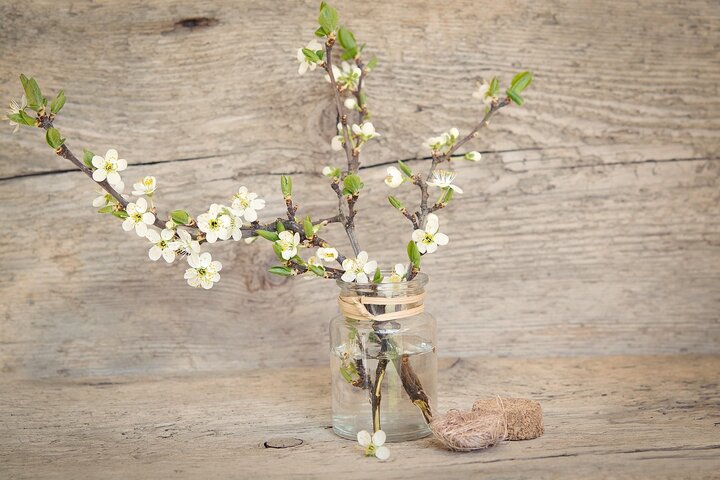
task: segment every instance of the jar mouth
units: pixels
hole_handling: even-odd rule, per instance
[[[368,283],[346,282],[341,279],[336,280],[337,285],[344,290],[351,290],[361,292],[395,292],[409,290],[422,290],[429,281],[427,273],[418,273],[412,280],[399,282],[377,283]],[[381,274],[385,277],[390,277],[395,271],[388,269],[381,269]]]

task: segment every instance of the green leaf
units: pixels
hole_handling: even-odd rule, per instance
[[[408,244],[407,249],[408,257],[414,268],[420,268],[421,255],[414,241],[411,240]]]
[[[89,169],[94,170],[95,168],[92,164],[92,158],[96,155],[92,152],[87,149],[83,149],[83,162]]]
[[[306,238],[312,238],[314,235],[314,231],[312,222],[309,216],[306,216],[303,222],[303,227],[305,234]]]
[[[255,233],[259,236],[263,238],[272,242],[279,240],[279,235],[275,232],[264,230],[256,230]]]
[[[403,204],[396,198],[392,196],[388,196],[388,200],[391,205],[398,210],[401,210],[405,208]]]
[[[519,94],[514,91],[510,89],[509,88],[506,92],[507,96],[514,102],[518,105],[522,106],[524,102],[524,100]]]
[[[309,270],[319,277],[324,277],[325,275],[325,269],[323,266],[319,265],[308,265]]]
[[[443,193],[438,203],[445,204],[449,203],[452,199],[454,194],[454,190],[450,188],[446,188],[448,189],[444,189]]]
[[[398,161],[399,167],[402,172],[409,177],[413,177],[413,173],[411,169],[404,162],[400,161]]]
[[[306,59],[310,62],[314,63],[318,63],[322,60],[321,59],[315,51],[306,48],[302,48],[302,51]]]
[[[356,48],[350,48],[352,49],[345,50],[341,55],[341,59],[344,60],[349,60],[355,58],[358,54],[358,52]]]
[[[491,80],[489,86],[488,93],[487,91],[487,96],[493,97],[497,96],[497,94],[499,90],[499,80],[495,75]]]
[[[281,175],[281,190],[284,197],[285,198],[289,198],[292,194],[292,180],[290,176]]]
[[[352,49],[356,50],[356,43],[354,35],[352,32],[344,27],[340,27],[338,31],[338,40],[342,47],[347,50],[352,50]]]
[[[377,57],[373,57],[365,66],[365,68],[367,71],[371,71],[372,70],[376,67],[377,63]]]
[[[8,116],[9,119],[17,122],[17,123],[29,126],[36,126],[37,122],[35,118],[32,117],[25,112],[21,111],[17,114]]]
[[[186,225],[189,223],[190,217],[188,212],[183,210],[177,210],[170,212],[170,217],[175,224],[180,225]]]
[[[64,92],[65,91],[61,90],[51,104],[51,113],[56,114],[62,109],[66,101],[66,97]]]
[[[324,5],[321,5],[320,14],[318,20],[318,22],[324,29],[328,34],[335,31],[337,29],[338,21],[338,14],[336,10],[325,3]]]
[[[322,27],[320,27],[314,32],[316,36],[321,37],[325,37],[327,36],[329,32],[326,32],[324,28]]]
[[[511,83],[510,89],[517,93],[517,94],[522,93],[525,89],[531,85],[533,78],[532,72],[526,71],[516,74]]]
[[[104,214],[108,214],[113,212],[115,209],[114,205],[107,205],[103,207],[99,209],[98,208],[98,213]]]
[[[276,228],[277,234],[286,230],[284,225],[283,222],[278,220],[276,223]]]
[[[374,274],[373,280],[373,283],[378,284],[382,282],[383,277],[380,268],[377,268]]]
[[[362,189],[364,185],[360,178],[357,174],[351,174],[346,176],[343,182],[345,188],[343,190],[343,194],[348,195],[355,195]]]
[[[282,249],[277,243],[273,243],[272,246],[274,251],[276,255],[281,261],[285,261],[285,260],[282,256]]]
[[[276,275],[285,276],[291,276],[295,273],[294,272],[290,267],[282,266],[274,266],[269,269],[269,272]]]
[[[116,210],[112,212],[111,213],[118,218],[123,219],[127,218],[130,216],[129,215],[126,211],[122,210]]]
[[[35,79],[33,78],[28,78],[21,74],[21,80],[28,104],[29,108],[35,111],[39,111],[45,103],[45,99],[43,97],[39,87]]]
[[[348,383],[352,383],[352,381],[353,381],[351,376],[346,367],[340,367],[339,370],[340,373],[343,377]]]
[[[61,136],[59,131],[57,129],[50,127],[46,132],[46,140],[49,146],[50,146],[54,149],[58,149],[66,141]]]

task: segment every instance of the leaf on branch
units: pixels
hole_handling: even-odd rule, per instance
[[[528,71],[517,73],[513,79],[510,87],[506,91],[507,96],[518,105],[523,105],[524,101],[523,97],[519,94],[532,84],[533,77],[532,73]]]
[[[290,267],[282,266],[274,266],[269,269],[270,273],[281,276],[291,276],[295,273],[294,272]]]
[[[274,242],[278,240],[279,240],[279,235],[275,232],[264,230],[256,230],[255,233],[259,236],[269,241]]]
[[[312,238],[315,234],[312,222],[309,216],[306,216],[303,222],[303,227],[305,235],[308,239]]]
[[[111,213],[118,218],[123,219],[127,218],[130,216],[129,215],[126,211],[122,210],[116,210],[112,212]]]
[[[189,223],[190,217],[188,212],[183,210],[176,210],[169,213],[172,220],[175,224],[182,225],[186,225]]]
[[[324,266],[318,265],[309,265],[308,267],[310,271],[311,271],[316,275],[319,277],[324,277],[325,275],[325,270]]]
[[[302,51],[306,59],[310,62],[314,63],[318,63],[322,60],[321,59],[316,52],[307,48],[302,48]]]
[[[284,225],[283,222],[278,220],[276,223],[276,228],[277,234],[286,230]]]
[[[281,261],[285,261],[285,260],[282,256],[282,248],[276,243],[272,243],[273,249],[276,255]]]
[[[57,149],[65,143],[65,139],[61,137],[60,133],[57,129],[50,127],[46,132],[46,140],[49,146],[53,148],[53,149]]]
[[[360,177],[356,174],[351,174],[346,176],[343,182],[344,187],[343,192],[344,195],[355,195],[364,187],[364,183],[361,181]]]
[[[374,70],[377,64],[377,57],[373,57],[365,66],[365,69],[368,71]]]
[[[413,177],[413,173],[409,166],[408,166],[402,161],[398,161],[399,167],[402,172],[409,177]]]
[[[28,103],[28,107],[37,112],[46,104],[46,102],[36,81],[34,78],[27,78],[25,75],[21,74],[20,78],[26,97]]]
[[[51,113],[56,114],[62,109],[66,101],[66,97],[64,92],[65,91],[61,90],[51,104]]]
[[[292,194],[292,180],[290,176],[281,175],[281,190],[283,195],[285,199],[289,198]]]
[[[403,210],[404,206],[398,199],[392,196],[388,196],[388,200],[391,205],[398,210]]]
[[[338,31],[338,40],[342,47],[346,50],[356,49],[356,43],[354,35],[351,31],[344,27],[340,27]]]
[[[373,280],[373,283],[378,284],[382,282],[383,277],[380,268],[377,268],[374,274]]]
[[[325,31],[327,35],[333,32],[337,29],[338,21],[338,14],[336,10],[332,7],[323,2],[321,5],[320,14],[318,20],[318,22]]]
[[[92,164],[92,158],[96,155],[92,152],[87,149],[83,149],[83,162],[89,169],[94,170],[95,168]]]
[[[510,89],[509,88],[506,92],[507,96],[515,103],[520,106],[524,105],[524,100],[519,94],[514,91]]]
[[[107,205],[103,207],[99,209],[98,208],[98,213],[104,214],[108,214],[113,212],[115,209],[114,205]]]
[[[407,249],[408,257],[414,268],[420,268],[421,256],[419,251],[415,242],[411,240],[408,244]]]

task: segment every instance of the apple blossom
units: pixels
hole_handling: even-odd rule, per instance
[[[195,254],[188,256],[187,260],[190,268],[186,269],[184,276],[190,286],[197,287],[201,287],[205,289],[211,289],[214,283],[220,281],[220,276],[218,272],[222,269],[222,264],[218,261],[213,261],[210,253],[206,252],[199,255]]]
[[[96,191],[101,194],[94,199],[92,203],[93,207],[100,208],[108,205],[117,203],[117,200],[113,196],[102,189]],[[121,195],[124,189],[124,184],[121,184],[113,188]]]
[[[92,178],[97,182],[101,182],[105,180],[111,185],[114,186],[119,185],[122,181],[119,172],[125,170],[127,167],[127,162],[123,159],[118,159],[118,152],[114,149],[109,149],[106,153],[104,158],[97,155],[93,156],[92,161],[92,165],[97,169],[93,171]]]
[[[387,167],[387,175],[384,180],[386,185],[392,188],[396,188],[400,186],[404,182],[404,178],[402,172],[397,168],[393,166]]]
[[[285,230],[278,234],[279,238],[276,243],[280,248],[282,252],[281,255],[284,260],[288,260],[292,258],[297,255],[298,250],[298,246],[300,242],[300,237],[299,233]]]
[[[357,438],[359,445],[365,449],[365,456],[374,456],[380,460],[387,460],[390,456],[390,452],[388,448],[384,446],[386,439],[386,433],[382,430],[378,430],[371,436],[369,432],[363,430],[357,433]]]
[[[384,277],[381,283],[399,283],[403,281],[406,277],[408,272],[406,265],[399,263],[394,266],[393,273],[388,277]]]
[[[352,127],[352,132],[356,135],[362,140],[365,141],[375,137],[380,136],[380,134],[376,132],[374,127],[371,122],[365,122],[361,125],[353,124]]]
[[[133,189],[132,194],[136,196],[146,195],[148,196],[152,196],[156,189],[156,180],[154,176],[146,176],[138,182],[133,184]]]
[[[313,71],[322,61],[318,62],[308,59],[305,55],[302,48],[297,49],[297,59],[299,62],[298,74],[302,75],[308,71],[308,70]],[[323,49],[322,45],[315,40],[311,40],[306,46],[305,48],[314,52],[322,51]]]
[[[206,234],[206,238],[209,243],[215,243],[218,239],[227,240],[230,236],[231,219],[229,215],[221,212],[221,205],[216,204],[212,204],[208,212],[202,214],[197,217],[198,228]]]
[[[249,222],[257,221],[258,216],[256,211],[265,208],[265,200],[258,198],[257,193],[249,192],[247,187],[241,186],[233,197],[231,206],[237,216],[243,216]]]
[[[187,255],[199,254],[201,249],[200,248],[200,243],[192,238],[191,234],[184,230],[178,229],[176,232],[179,238],[175,243],[176,251],[179,253]]]
[[[435,170],[432,175],[432,179],[427,182],[428,185],[444,189],[452,189],[457,193],[462,194],[463,190],[456,185],[452,184],[456,176],[455,172],[443,170]]]
[[[153,224],[155,220],[155,215],[151,212],[147,211],[147,201],[141,197],[134,203],[128,203],[126,210],[128,217],[124,219],[122,226],[125,231],[129,231],[134,228],[138,236],[144,237],[148,231],[147,226]]]
[[[317,257],[323,261],[327,262],[331,262],[335,261],[338,257],[338,252],[335,248],[329,247],[319,247],[316,253]]]
[[[149,256],[151,260],[156,261],[162,256],[167,263],[172,263],[176,257],[176,243],[172,241],[175,236],[174,230],[170,229],[163,229],[158,235],[157,231],[151,229],[147,231],[146,236],[153,245],[149,251]]]
[[[368,254],[364,251],[360,251],[356,259],[352,259],[348,258],[343,261],[342,266],[344,272],[341,279],[346,282],[369,283],[368,275],[373,275],[377,268],[377,261],[368,261]]]
[[[424,230],[420,229],[415,230],[412,235],[412,240],[416,243],[418,250],[421,254],[427,253],[429,254],[436,251],[438,245],[445,245],[450,241],[447,235],[438,232],[439,226],[439,220],[436,214],[430,213],[427,219],[426,225]]]

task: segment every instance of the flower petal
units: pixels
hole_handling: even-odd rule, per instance
[[[449,237],[446,234],[442,233],[435,233],[434,238],[435,242],[439,245],[447,245],[449,241]]]
[[[439,220],[436,214],[430,213],[428,216],[425,231],[431,235],[435,234],[438,230],[439,226]]]
[[[96,182],[100,182],[104,181],[107,177],[107,172],[103,169],[95,169],[97,170],[93,171],[92,177]]]
[[[385,443],[386,439],[386,435],[384,431],[383,430],[379,430],[373,434],[372,438],[372,442],[375,446],[379,447],[383,445]]]
[[[156,261],[160,258],[162,254],[162,250],[156,245],[149,250],[149,258],[154,261]]]
[[[375,454],[375,455],[378,459],[383,461],[388,459],[390,456],[390,452],[388,448],[384,446],[381,446],[376,449]]]
[[[371,444],[372,440],[370,433],[368,431],[362,430],[357,433],[357,439],[360,446],[365,447],[369,446]]]

